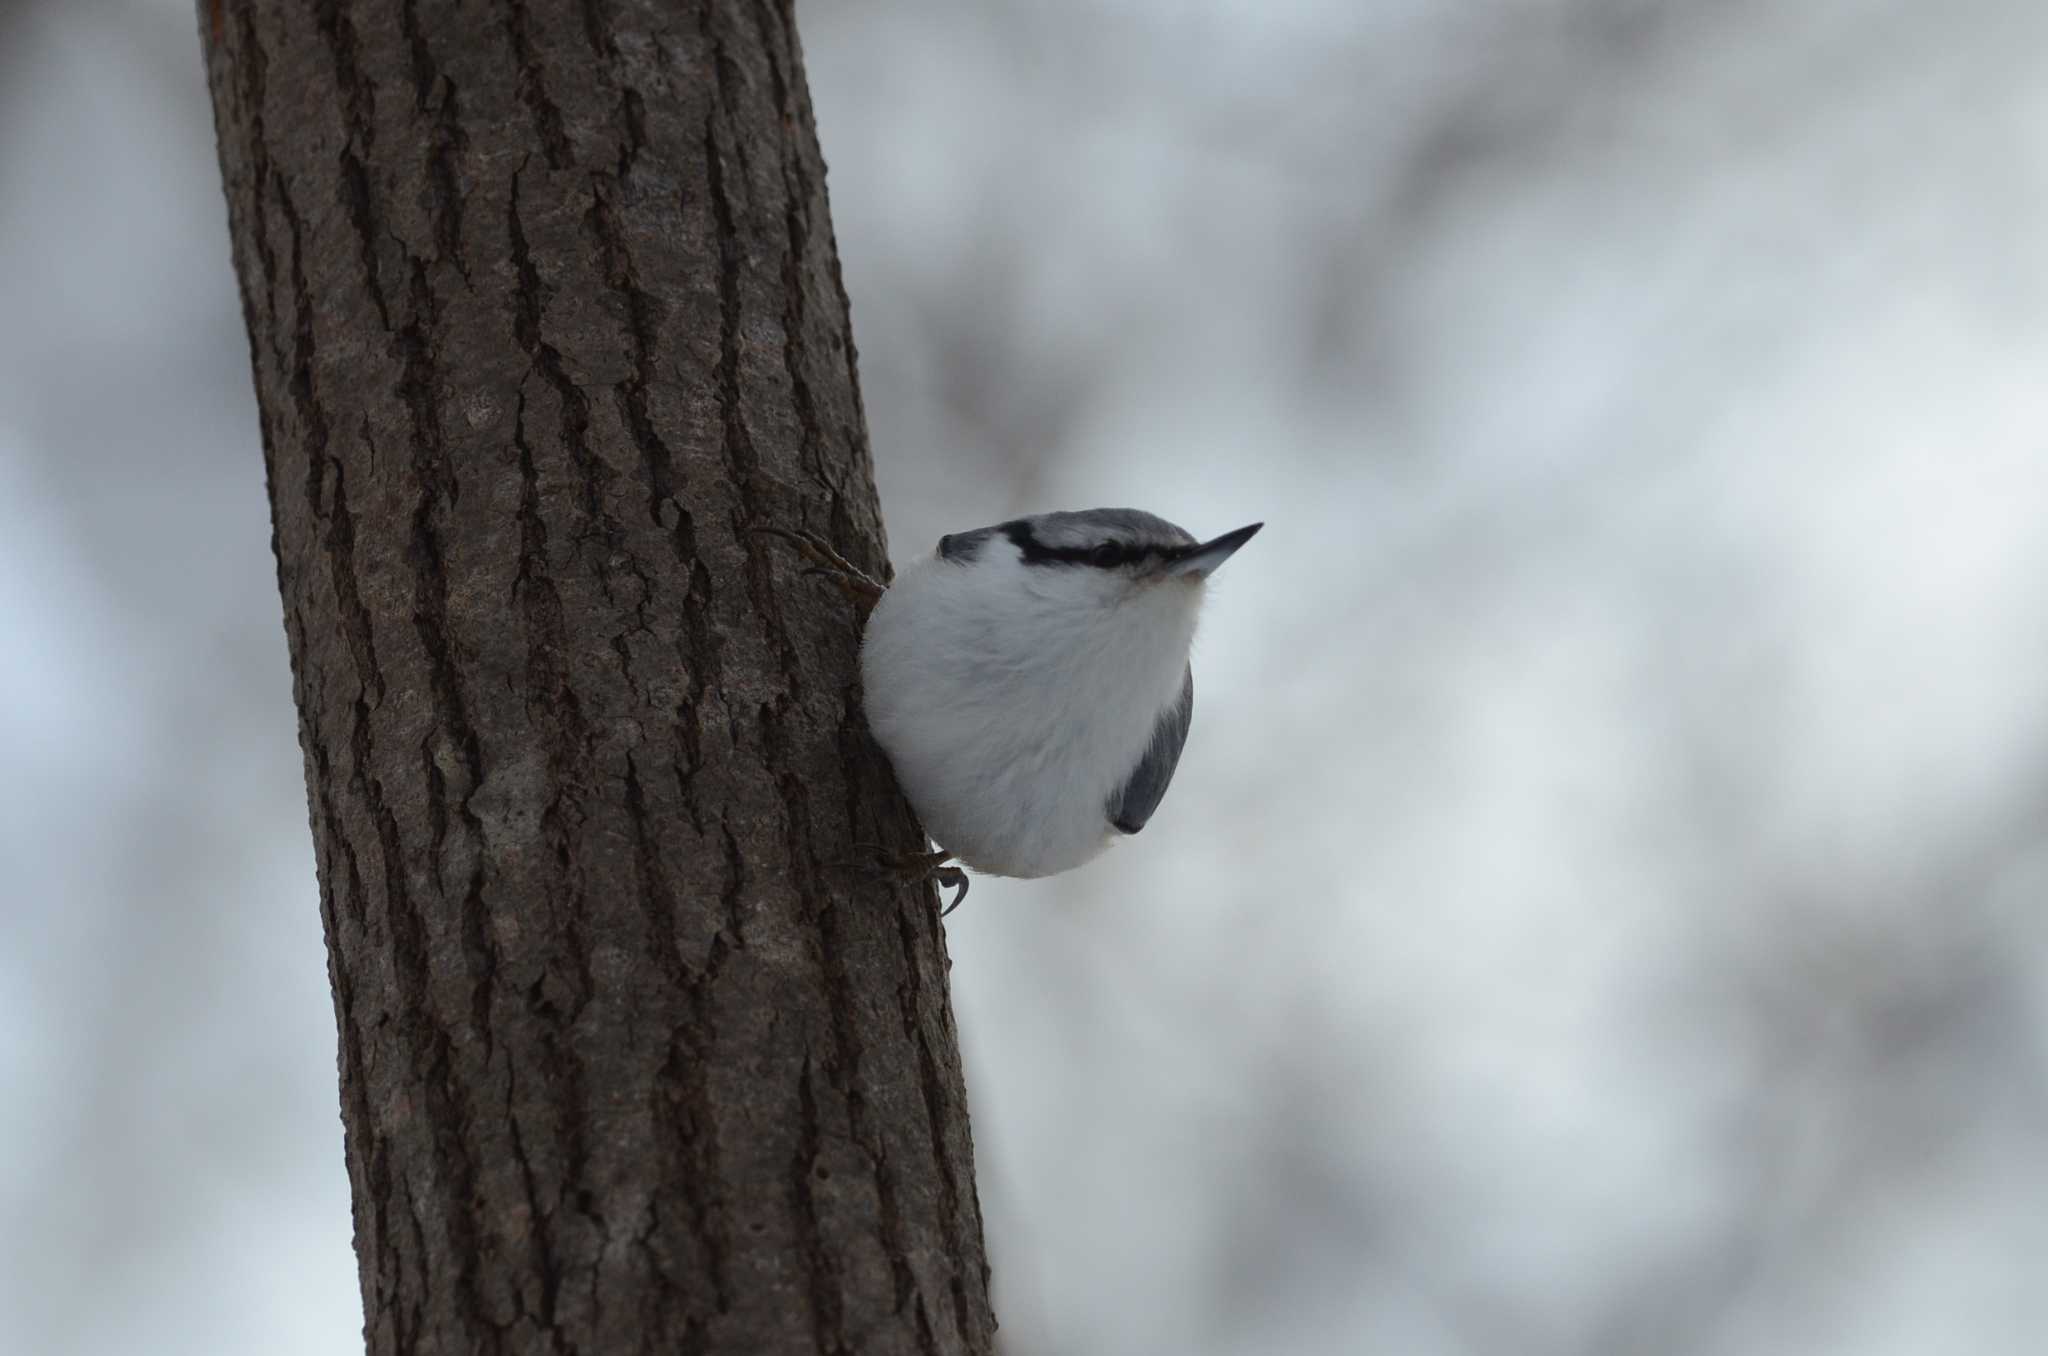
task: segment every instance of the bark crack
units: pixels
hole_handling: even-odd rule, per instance
[[[339,154],[339,183],[344,207],[355,231],[359,255],[369,292],[385,331],[391,330],[390,314],[377,256],[379,233],[365,157],[371,154],[375,139],[373,86],[359,71],[357,38],[350,7],[337,0],[319,0],[314,9],[314,21],[328,48],[344,116],[345,138]]]
[[[532,17],[524,0],[504,0],[504,27],[511,46],[518,73],[518,93],[528,109],[543,152],[551,168],[560,169],[568,166],[574,159],[560,110],[548,94],[542,58],[532,39]]]
[[[720,347],[716,378],[724,429],[722,447],[739,506],[732,527],[743,541],[752,525],[773,520],[769,486],[760,469],[760,459],[745,418],[746,394],[742,384],[740,346],[742,315],[741,284],[751,262],[744,251],[719,146],[717,108],[707,113],[703,142],[713,215],[719,247]],[[776,647],[792,696],[804,700],[803,665],[798,662],[766,557],[750,549],[743,572],[749,599]],[[707,36],[712,44],[719,105],[734,117],[732,60],[713,25],[713,5],[702,10]]]
[[[418,0],[400,0],[400,29],[406,40],[415,111],[432,114],[432,143],[427,162],[427,181],[433,195],[428,209],[440,258],[453,265],[468,287],[474,288],[463,238],[463,188],[457,165],[468,153],[469,145],[457,88],[439,66],[418,15]]]
[[[622,528],[606,506],[607,489],[613,473],[594,453],[591,443],[591,406],[587,395],[569,373],[560,350],[543,336],[543,320],[548,290],[542,279],[522,221],[521,186],[524,165],[511,176],[508,234],[512,257],[519,281],[514,331],[536,369],[544,376],[559,401],[559,445],[579,474],[580,506],[590,529],[599,540],[595,561],[599,580],[608,598],[613,598],[613,572],[616,565],[633,565]],[[646,598],[645,577],[631,567],[640,585],[639,597]]]

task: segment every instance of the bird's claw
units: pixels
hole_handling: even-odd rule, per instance
[[[952,888],[956,891],[951,902],[940,911],[939,917],[943,919],[960,906],[968,892],[969,878],[966,872],[958,866],[942,866],[933,869],[928,877],[942,888]]]
[[[827,576],[855,605],[872,609],[886,588],[843,556],[828,542],[811,532],[768,525],[755,525],[750,530],[757,534],[777,536],[791,541],[802,555],[814,563],[803,574]]]
[[[958,865],[950,865],[953,854],[945,850],[928,853],[895,854],[878,845],[862,843],[855,846],[869,848],[876,856],[865,861],[841,862],[841,866],[867,872],[897,884],[935,883],[942,889],[954,889],[953,899],[941,910],[939,917],[944,918],[960,906],[968,891],[970,879],[966,871]]]

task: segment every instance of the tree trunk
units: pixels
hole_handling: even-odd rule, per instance
[[[994,1337],[967,1119],[934,896],[843,868],[865,843],[912,851],[923,840],[858,716],[857,617],[758,524],[811,527],[875,572],[887,569],[849,329],[801,59],[787,3],[584,0],[580,5],[436,0],[199,0],[257,394],[340,1038],[341,1097],[368,1342],[372,1352],[990,1352]]]

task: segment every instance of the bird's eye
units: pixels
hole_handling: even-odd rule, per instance
[[[1101,568],[1112,568],[1122,563],[1124,559],[1124,549],[1116,542],[1104,542],[1094,547],[1090,554],[1090,563]]]

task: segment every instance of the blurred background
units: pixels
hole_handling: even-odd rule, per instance
[[[1203,704],[1173,793],[1148,831],[1080,874],[1026,886],[984,880],[949,929],[1005,1351],[1014,1356],[1263,1353],[2035,1354],[2048,1330],[2048,34],[2034,0],[1748,0],[1008,0],[976,6],[811,0],[799,6],[894,552],[1027,510],[1135,503],[1208,534],[1261,518],[1269,529],[1218,578],[1198,649]],[[361,1351],[326,977],[250,384],[193,16],[187,0],[0,0],[0,1314],[21,1353],[349,1353]]]

